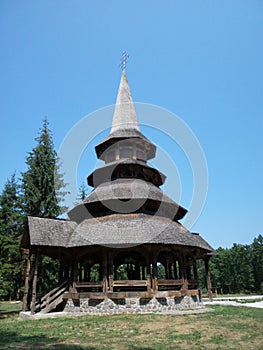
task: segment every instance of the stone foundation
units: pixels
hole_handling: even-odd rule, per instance
[[[182,297],[140,298],[128,298],[128,297],[120,299],[94,299],[88,298],[75,300],[71,299],[68,300],[64,310],[66,312],[74,314],[109,314],[132,313],[142,313],[165,312],[175,310],[181,310],[194,309],[203,306],[202,300],[201,302],[198,296],[186,296]]]

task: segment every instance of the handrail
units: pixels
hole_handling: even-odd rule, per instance
[[[182,279],[176,280],[170,279],[164,280],[166,279],[158,279],[157,282],[158,280],[158,285],[161,286],[179,286],[183,284],[183,280]]]
[[[68,280],[65,280],[41,298],[37,304],[36,305],[35,309],[40,311],[47,307],[49,305],[50,305],[56,300],[61,297],[68,288]]]
[[[113,283],[113,287],[132,286],[147,286],[147,280],[114,280]]]
[[[103,281],[98,281],[96,282],[76,282],[75,287],[78,288],[90,288],[95,287],[93,288],[103,287]]]

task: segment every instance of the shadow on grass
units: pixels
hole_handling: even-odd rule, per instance
[[[14,316],[18,316],[18,315],[21,310],[21,305],[19,304],[13,304],[15,305],[7,304],[7,302],[4,306],[1,302],[0,305],[0,319],[5,319]]]
[[[138,350],[155,350],[153,348],[147,347],[133,347],[129,349]]]
[[[0,344],[0,349],[17,349],[15,350],[24,349],[30,350],[36,349],[45,350],[43,349],[56,350],[98,350],[100,349],[95,347],[89,346],[85,346],[70,344],[63,344],[59,338],[50,338],[44,335],[34,336],[23,336],[18,334],[14,332],[5,331],[1,331]]]
[[[20,309],[19,311],[9,310],[11,311],[1,310],[0,308],[0,319],[3,319],[8,318],[12,316],[16,316],[14,315],[18,316]]]

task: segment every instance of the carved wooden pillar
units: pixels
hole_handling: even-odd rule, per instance
[[[169,261],[168,269],[169,279],[172,279],[172,265]]]
[[[82,282],[83,280],[83,266],[80,262],[79,267],[79,282]]]
[[[74,262],[73,267],[73,282],[72,287],[73,285],[73,290],[76,294],[77,290],[76,286],[78,279],[78,263],[76,262]]]
[[[108,289],[107,274],[107,253],[105,252],[103,256],[102,267],[103,283],[103,293],[107,293]]]
[[[84,266],[84,280],[85,282],[89,281],[88,278],[88,267],[86,263]]]
[[[207,282],[207,286],[209,301],[213,301],[212,288],[211,283],[211,279],[209,265],[209,261],[210,257],[209,256],[204,259],[205,261],[206,278]]]
[[[188,286],[187,273],[185,263],[185,256],[183,255],[182,254],[179,258],[179,262],[180,274],[181,278],[183,281],[182,290],[186,291],[188,290]]]
[[[30,269],[31,265],[31,254],[29,250],[27,252],[26,250],[27,258],[26,268],[25,275],[24,293],[23,298],[23,304],[22,311],[26,311],[27,309],[28,296],[29,284]]]
[[[170,278],[169,273],[169,262],[167,258],[165,261],[165,279],[169,279]]]
[[[145,272],[145,268],[147,271],[147,267],[148,265],[147,263],[145,267],[143,264],[141,272],[141,276],[142,280],[145,280],[146,279]],[[147,273],[148,275],[148,272]]]
[[[150,262],[150,258],[147,254],[146,259],[146,271],[147,277],[146,275],[147,283],[147,292],[150,293],[151,291],[151,269]],[[144,274],[145,276],[145,267],[143,267]],[[145,278],[146,277],[142,278],[145,279]]]
[[[177,266],[176,259],[174,262],[174,266],[173,264],[174,268],[174,279],[178,279],[178,275]]]
[[[157,258],[158,257],[154,256],[153,261],[153,289],[154,291],[158,291],[158,275],[157,262]]]
[[[110,251],[108,257],[109,265],[108,263],[109,275],[109,291],[113,292],[113,259],[112,254]]]
[[[194,280],[198,281],[198,275],[197,264],[196,260],[194,260],[193,267],[194,276]]]
[[[36,300],[36,296],[37,280],[38,272],[39,256],[37,252],[35,259],[34,273],[33,277],[32,292],[31,312],[32,316],[33,315],[35,311]]]
[[[76,261],[73,261],[71,265],[70,283],[71,286],[70,287],[70,292],[72,293],[76,293],[77,289],[76,291],[76,285],[78,277],[78,263],[77,265]]]

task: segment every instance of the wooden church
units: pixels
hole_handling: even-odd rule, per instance
[[[214,254],[213,248],[198,234],[190,232],[179,222],[188,211],[168,197],[160,188],[166,179],[164,174],[146,163],[156,155],[156,146],[142,134],[139,127],[125,70],[123,70],[119,87],[110,134],[95,147],[97,157],[105,162],[104,166],[98,168],[87,177],[88,184],[95,189],[79,204],[68,212],[69,220],[59,220],[34,217],[28,217],[27,227],[22,240],[21,247],[28,256],[26,269],[23,312],[30,310],[31,314],[46,313],[57,310],[75,314],[80,313],[102,313],[107,314],[129,312],[160,312],[167,310],[194,308],[202,305],[201,295],[198,285],[197,260],[202,259],[206,269],[208,294],[212,297],[208,259]],[[47,256],[60,261],[59,279],[57,286],[51,286],[46,295],[39,296],[37,291],[38,269],[38,260],[41,255]]]

